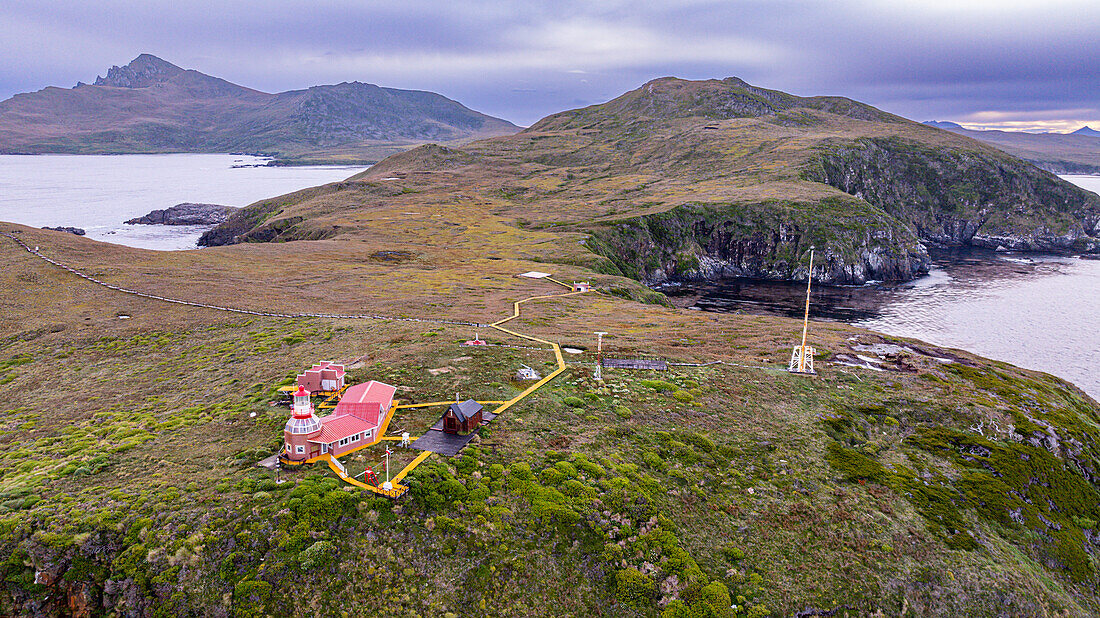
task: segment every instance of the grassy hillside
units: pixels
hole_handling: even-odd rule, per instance
[[[184,152],[243,152],[269,154],[289,163],[326,162],[373,162],[426,141],[453,143],[519,131],[512,123],[478,113],[435,93],[385,88],[356,82],[321,86],[275,94],[263,93],[194,71],[187,70],[145,53],[124,67],[114,67],[92,85],[82,84],[70,89],[52,87],[0,101],[0,153],[58,153],[98,154]]]
[[[802,324],[791,319],[678,311],[621,270],[649,255],[623,253],[623,246],[721,246],[741,225],[777,248],[815,244],[838,255],[889,232],[915,243],[907,222],[868,201],[804,178],[830,138],[905,136],[948,148],[960,138],[906,123],[844,101],[793,99],[729,82],[756,103],[735,104],[704,89],[686,117],[674,115],[684,97],[653,101],[630,95],[613,103],[656,115],[618,126],[598,108],[562,114],[519,136],[485,141],[460,149],[424,147],[390,159],[358,178],[263,201],[239,213],[219,234],[251,241],[188,252],[153,253],[10,224],[0,227],[46,255],[114,286],[201,303],[278,313],[364,314],[378,319],[252,317],[129,295],[80,279],[0,236],[0,409],[5,420],[0,435],[0,612],[6,615],[719,616],[861,615],[1084,616],[1099,614],[1100,405],[1069,384],[1041,373],[838,324],[812,323],[818,377],[794,376],[784,368]],[[498,331],[398,317],[490,323],[512,314],[512,302],[538,295],[508,328],[579,349],[561,375],[501,415],[458,458],[431,457],[407,478],[411,492],[397,503],[344,485],[322,465],[275,474],[254,464],[278,449],[288,409],[270,404],[296,373],[321,358],[347,362],[352,383],[375,379],[395,385],[404,402],[509,399],[527,386],[512,380],[521,364],[545,373],[557,366],[551,351]],[[674,364],[669,372],[608,370],[600,383],[592,378],[595,330],[608,331],[604,349],[614,357],[664,358]],[[440,415],[441,408],[399,409],[389,432],[419,435]],[[592,280],[598,292],[558,298],[559,285],[514,276],[530,270],[550,271],[562,282]],[[352,475],[380,464],[381,446],[346,458]],[[857,354],[880,357],[883,372],[844,365]],[[800,254],[777,252],[764,263],[796,271]],[[394,470],[413,459],[417,451],[395,447]],[[461,347],[477,331],[494,346]],[[801,119],[797,129],[776,120],[785,113]],[[690,262],[676,252],[656,259]]]
[[[366,200],[389,204],[431,202],[478,205],[531,229],[563,229],[590,234],[589,247],[609,261],[599,268],[650,282],[736,275],[781,279],[805,277],[799,269],[812,243],[823,250],[815,278],[833,283],[861,283],[870,279],[907,279],[926,270],[930,261],[920,241],[1076,251],[1099,251],[1100,198],[985,144],[881,112],[858,102],[832,97],[803,98],[750,86],[735,78],[694,82],[665,77],[604,104],[552,115],[518,134],[451,148],[429,145],[389,158],[337,188],[333,196],[276,207],[268,201],[244,212],[206,240],[213,243],[359,235],[337,204]]]
[[[0,448],[0,539],[6,553],[4,613],[232,614],[521,615],[784,615],[810,610],[907,615],[1089,615],[1096,612],[1096,479],[1100,406],[1060,380],[960,353],[897,340],[904,348],[882,354],[891,371],[873,372],[829,363],[884,339],[837,323],[812,325],[821,376],[803,379],[782,371],[800,324],[787,319],[694,313],[630,300],[650,295],[631,280],[565,264],[588,259],[576,233],[521,230],[477,203],[374,204],[368,195],[348,222],[377,233],[308,242],[242,244],[193,252],[159,253],[100,244],[66,234],[4,226],[48,255],[115,285],[201,302],[280,312],[360,313],[489,322],[509,314],[511,300],[555,292],[550,284],[513,277],[530,269],[550,270],[564,280],[591,278],[606,293],[535,302],[514,329],[592,350],[592,329],[607,330],[611,354],[724,365],[677,367],[669,373],[609,371],[603,384],[592,380],[590,351],[555,381],[499,418],[459,458],[431,458],[410,477],[411,495],[397,504],[344,487],[323,467],[283,473],[284,483],[252,464],[277,449],[287,409],[269,406],[277,388],[319,357],[348,362],[353,382],[376,378],[397,385],[406,402],[444,401],[454,394],[498,401],[519,392],[511,377],[521,363],[545,371],[554,364],[548,352],[509,347],[461,348],[473,329],[416,322],[251,318],[123,295],[74,277],[0,238],[5,309],[0,327],[0,391],[7,420]],[[421,433],[440,411],[400,412],[390,430]],[[353,473],[379,461],[375,448],[348,461]],[[524,341],[482,333],[490,342],[524,346]],[[398,448],[395,469],[415,454]]]

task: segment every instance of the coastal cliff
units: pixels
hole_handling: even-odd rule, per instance
[[[664,213],[606,223],[595,228],[587,246],[612,261],[621,273],[653,286],[671,281],[710,281],[733,277],[781,280],[804,280],[807,275],[807,255],[812,244],[818,246],[813,273],[814,280],[835,284],[861,284],[871,280],[908,280],[927,272],[931,263],[927,251],[909,229],[866,203],[844,196],[813,203],[780,202],[734,205],[684,205]],[[836,216],[845,218],[843,229],[836,226]]]
[[[972,245],[995,249],[999,247],[1016,250],[1093,252],[1099,250],[1100,198],[1020,160],[990,152],[941,148],[899,138],[869,138],[850,141],[832,140],[816,148],[817,158],[805,169],[804,178],[826,184],[871,203],[912,226],[923,240],[949,246]]]

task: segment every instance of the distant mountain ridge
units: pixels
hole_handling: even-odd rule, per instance
[[[0,103],[0,154],[41,153],[106,154],[176,152],[245,152],[269,155],[288,160],[375,161],[415,145],[431,142],[452,143],[519,132],[519,126],[472,110],[455,101],[431,92],[386,88],[371,84],[349,82],[271,94],[241,86],[194,70],[184,69],[150,54],[142,54],[125,66],[114,66],[91,84],[78,83],[73,89],[48,87],[36,92],[17,95]]]
[[[179,67],[150,54],[141,54],[129,64],[122,67],[114,66],[109,69],[106,77],[97,77],[93,85],[132,88],[142,88],[151,86],[171,79],[184,71]]]
[[[966,129],[957,123],[941,121],[927,121],[922,124],[946,130],[988,143],[1008,153],[1028,161],[1045,170],[1060,174],[1100,174],[1100,131],[1084,126],[1071,133],[1031,133],[1016,131]]]

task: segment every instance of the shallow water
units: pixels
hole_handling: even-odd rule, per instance
[[[71,226],[85,229],[89,238],[143,248],[170,250],[193,248],[206,226],[161,226],[125,225],[124,221],[183,202],[211,203],[232,206],[245,206],[258,200],[347,178],[366,168],[338,166],[268,167],[263,165],[268,160],[253,156],[222,154],[165,154],[161,155],[0,155],[0,220],[35,226]]]
[[[1027,368],[1048,372],[1072,382],[1100,401],[1100,260],[1025,254],[999,254],[987,251],[933,252],[934,267],[926,277],[901,285],[817,286],[812,294],[811,317],[844,322],[892,335],[916,338],[941,346],[957,348]],[[687,285],[667,290],[676,304],[703,311],[766,313],[802,318],[806,285],[746,280],[730,280],[706,285]],[[1100,177],[1069,175],[1061,177],[1088,190],[1100,191]]]
[[[845,322],[892,335],[915,338],[941,346],[964,349],[980,355],[1055,374],[1072,382],[1100,400],[1100,259],[976,252],[934,255],[934,267],[927,277],[901,285],[815,286],[811,301],[811,318]],[[763,313],[802,317],[805,295],[805,285],[741,280],[703,286],[687,285],[667,290],[676,304],[706,311]]]

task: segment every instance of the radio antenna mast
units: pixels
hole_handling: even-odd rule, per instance
[[[792,373],[814,375],[813,357],[816,351],[806,345],[808,330],[808,320],[812,283],[812,272],[815,247],[811,245],[807,285],[806,298],[801,346],[794,347],[788,369]]]

